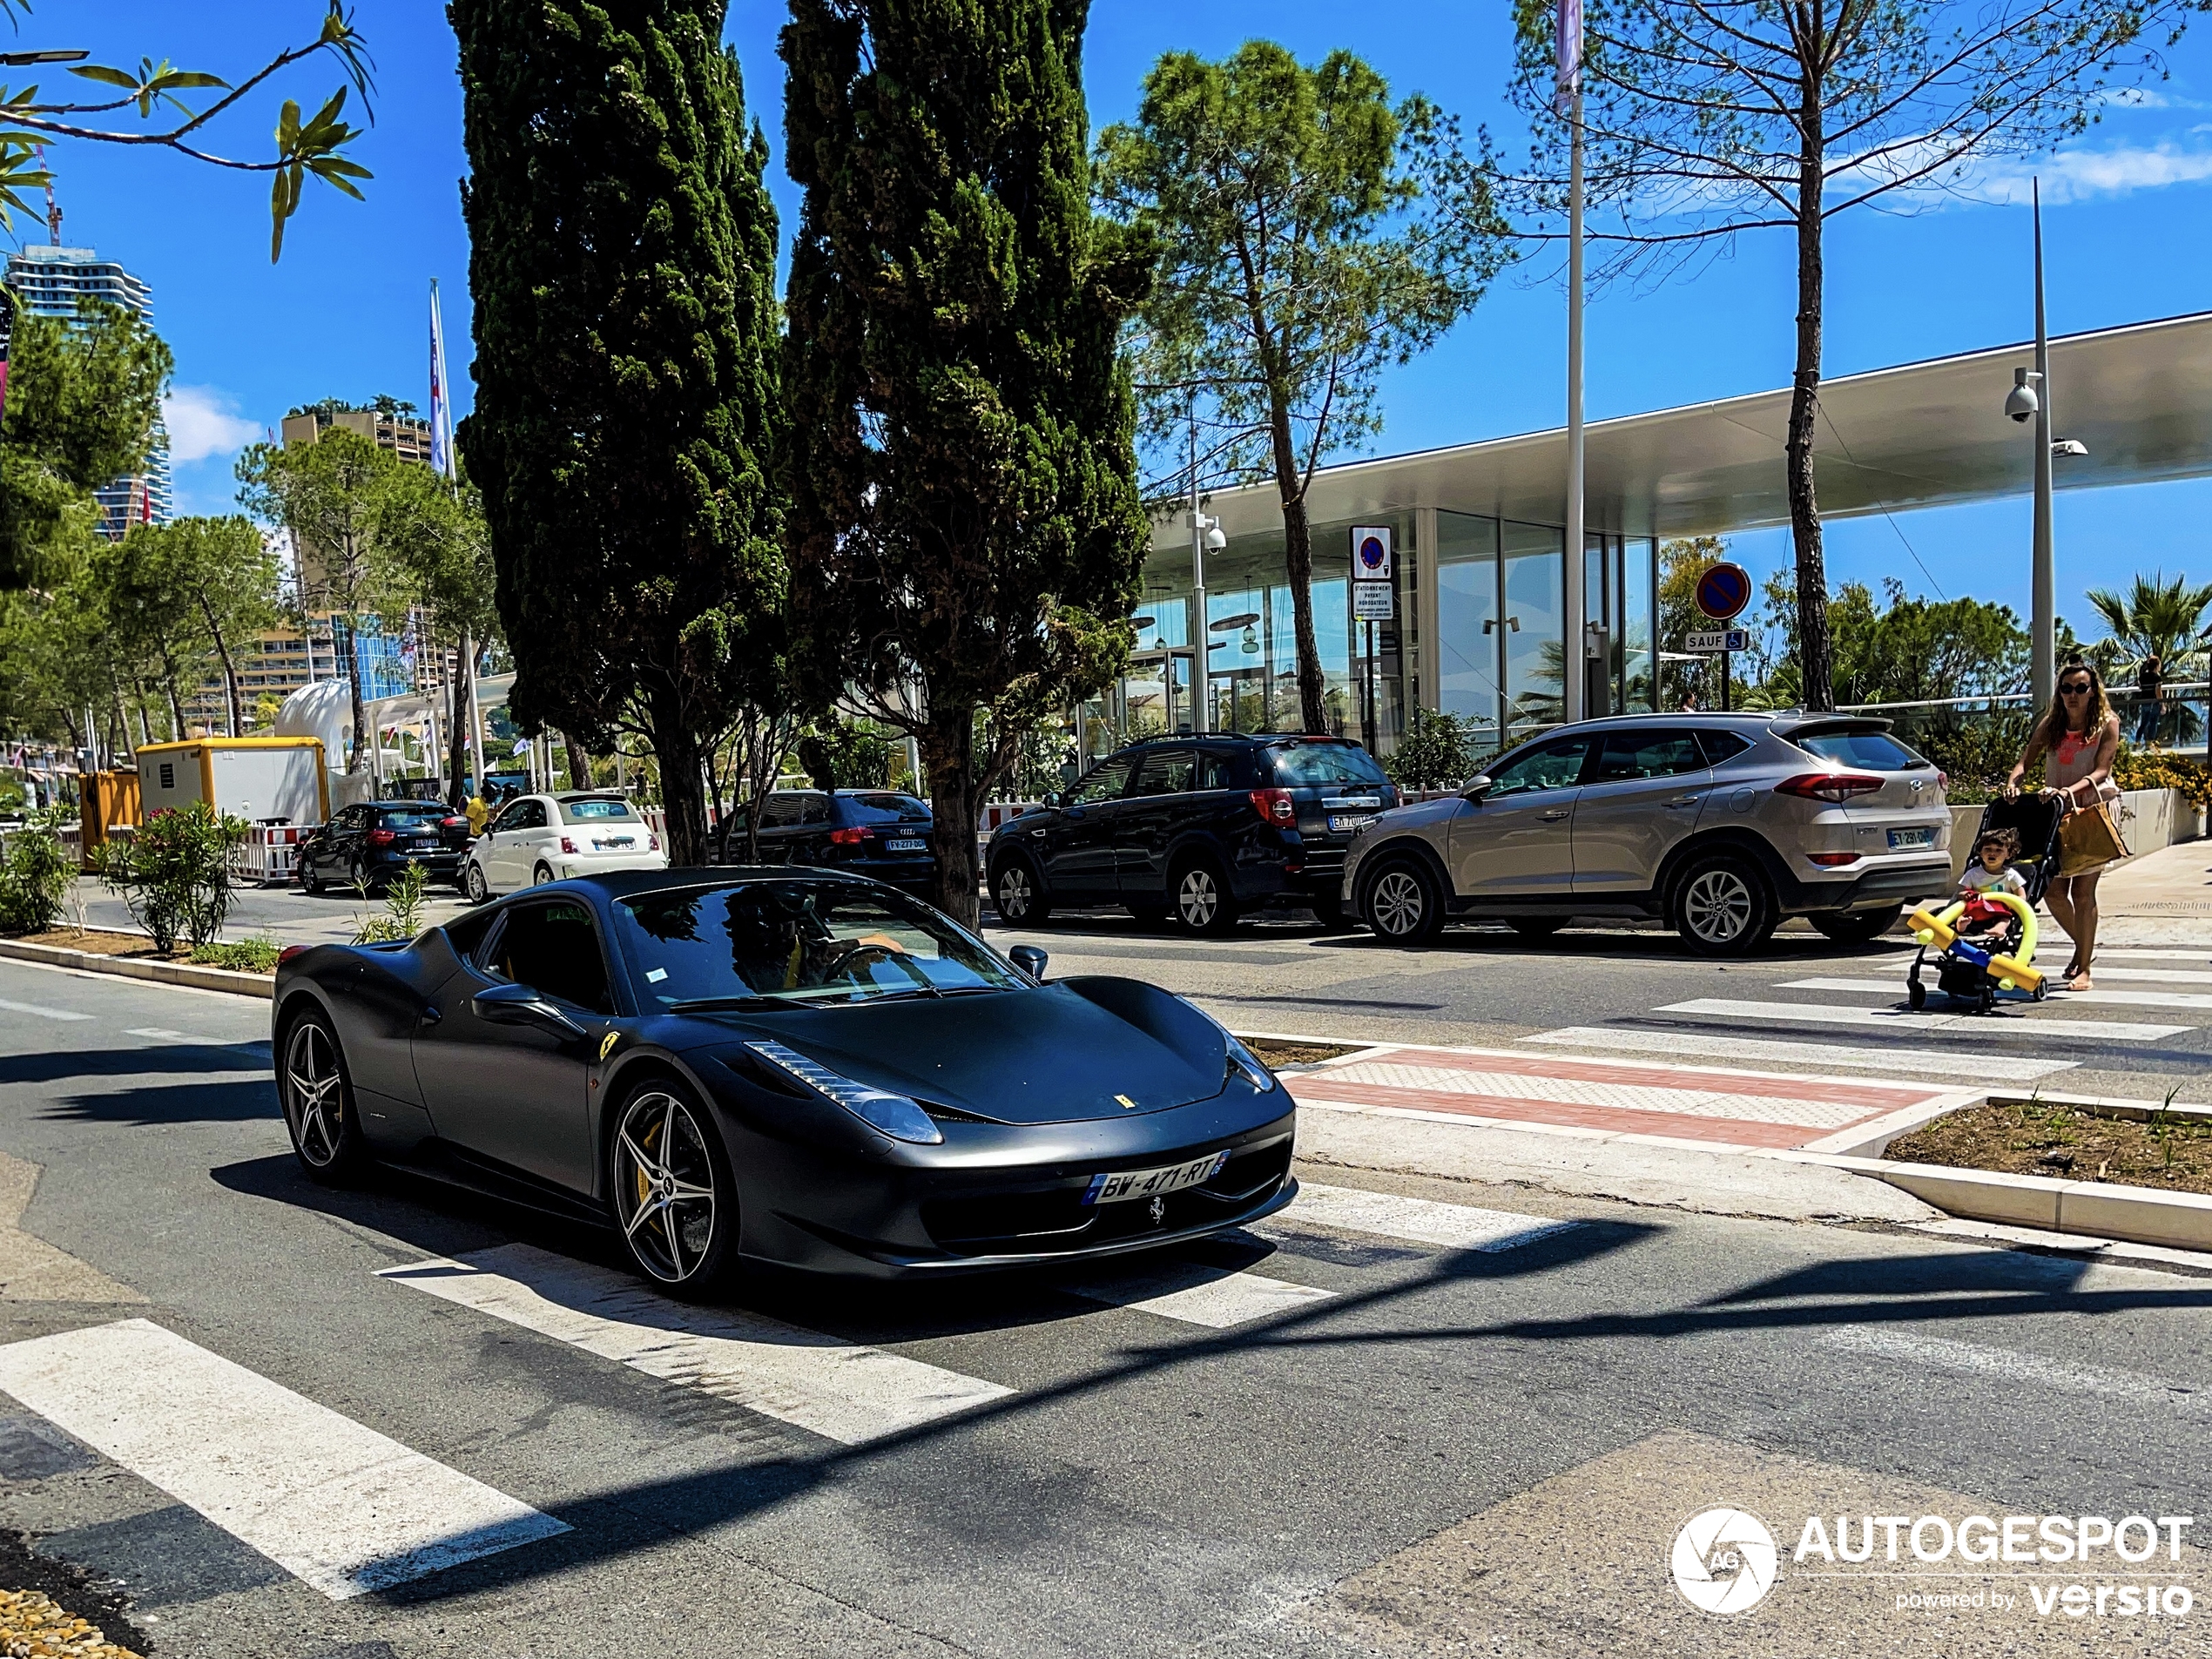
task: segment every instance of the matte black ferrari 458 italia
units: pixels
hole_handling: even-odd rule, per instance
[[[336,1181],[376,1158],[614,1225],[642,1272],[667,1286],[701,1291],[748,1261],[880,1277],[1062,1261],[1145,1249],[1251,1221],[1291,1201],[1294,1109],[1289,1095],[1246,1048],[1192,1005],[1142,981],[1096,976],[1043,982],[1042,952],[999,954],[927,905],[873,880],[828,873],[721,869],[607,873],[528,890],[402,944],[288,949],[278,970],[273,1019],[281,1096],[295,1151],[311,1177]]]

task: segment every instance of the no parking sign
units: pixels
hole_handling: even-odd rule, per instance
[[[1723,562],[1706,569],[1697,578],[1694,599],[1700,612],[1711,620],[1724,622],[1733,619],[1745,609],[1752,595],[1752,581],[1747,570],[1737,563]]]

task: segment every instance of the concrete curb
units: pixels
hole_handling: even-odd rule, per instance
[[[2080,1182],[1937,1166],[1863,1160],[1865,1170],[1952,1215],[2051,1232],[2085,1234],[2189,1251],[2212,1251],[2212,1197],[2130,1187],[2107,1183]]]
[[[118,957],[0,939],[0,960],[15,960],[91,974],[137,980],[271,1000],[273,994],[273,977],[198,965]]]

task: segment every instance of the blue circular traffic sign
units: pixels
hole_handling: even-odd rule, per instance
[[[1362,537],[1359,549],[1359,557],[1363,567],[1371,573],[1380,570],[1386,556],[1386,548],[1379,536],[1371,534]]]
[[[1734,618],[1746,608],[1752,596],[1752,578],[1742,566],[1732,563],[1719,563],[1709,568],[1698,577],[1694,599],[1700,612],[1710,620],[1724,622]]]

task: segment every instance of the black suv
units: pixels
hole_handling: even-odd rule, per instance
[[[467,819],[436,802],[386,800],[347,805],[301,842],[297,862],[297,878],[308,894],[320,894],[328,883],[344,884],[366,893],[379,891],[409,865],[421,865],[429,879],[457,884],[469,843]]]
[[[1356,832],[1399,803],[1398,791],[1363,746],[1342,738],[1271,734],[1165,738],[1126,748],[1099,763],[1067,791],[1001,826],[990,839],[987,877],[1000,918],[1009,926],[1041,922],[1055,905],[1121,904],[1142,921],[1167,917],[1191,933],[1225,933],[1242,912],[1278,896],[1308,904],[1326,924],[1341,920],[1341,879],[1346,847]]]
[[[834,868],[873,878],[926,899],[933,889],[935,864],[930,844],[934,814],[927,802],[900,792],[874,789],[808,790],[772,791],[760,803],[759,858],[762,864],[794,864]],[[720,831],[719,862],[728,864],[745,861],[748,804],[729,816]]]

